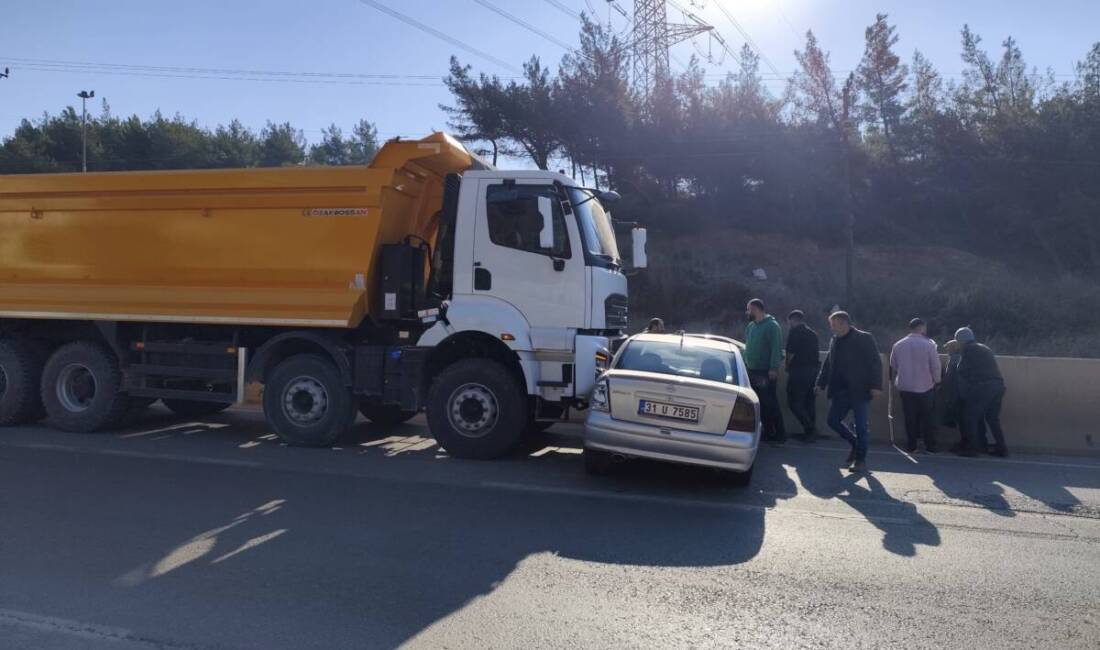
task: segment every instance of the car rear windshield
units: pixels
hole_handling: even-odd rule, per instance
[[[739,385],[738,366],[735,352],[726,351],[688,339],[683,341],[658,341],[634,340],[627,343],[616,364],[616,368],[709,380],[735,385]]]

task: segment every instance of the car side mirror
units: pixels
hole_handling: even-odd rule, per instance
[[[646,245],[647,247],[647,230],[644,228],[632,228],[632,266],[636,269],[642,269],[647,268],[648,263]]]
[[[552,249],[554,244],[552,198],[544,196],[538,196],[538,211],[542,220],[542,226],[539,236],[539,247],[545,249]]]
[[[617,191],[609,190],[599,192],[598,197],[601,203],[606,206],[617,202],[621,200],[621,196]]]

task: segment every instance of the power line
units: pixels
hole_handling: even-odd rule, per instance
[[[183,73],[266,76],[285,77],[354,78],[367,79],[410,79],[437,80],[439,75],[419,74],[357,73],[341,72],[289,71],[256,69],[215,68],[188,66],[161,66],[49,59],[42,59],[0,56],[0,61],[28,64],[89,67],[99,67],[116,69]]]
[[[581,15],[558,0],[544,0],[549,4],[577,20],[581,20]]]
[[[795,27],[782,7],[782,0],[776,0],[775,5],[778,14],[784,23],[785,23],[797,40],[802,38],[802,36]]]
[[[485,59],[513,72],[519,73],[523,71],[510,64],[492,55],[471,46],[451,36],[433,28],[411,17],[396,11],[374,0],[358,0],[362,3],[448,43],[478,57]]]
[[[473,0],[478,4],[487,9],[522,27],[546,40],[567,50],[573,50],[572,46],[539,29],[533,25],[485,0]]]
[[[741,35],[749,45],[774,74],[779,75],[781,74],[776,67],[736,19],[730,11],[721,4],[720,0],[716,0],[715,4],[722,13]]]
[[[376,80],[333,79],[321,78],[305,78],[253,77],[237,75],[226,75],[191,73],[179,73],[102,68],[83,66],[66,66],[46,64],[21,64],[21,69],[38,72],[124,76],[183,79],[191,79],[241,81],[272,83],[378,86],[429,87],[441,87],[445,85],[442,81],[431,82],[425,81]]]

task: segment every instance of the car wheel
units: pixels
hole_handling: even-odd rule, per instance
[[[344,384],[337,368],[331,360],[312,354],[298,354],[279,362],[266,378],[263,400],[265,417],[272,430],[288,445],[308,447],[330,447],[352,424],[356,411],[350,390]]]
[[[614,465],[614,457],[611,453],[586,447],[583,451],[584,468],[586,473],[590,475],[599,476],[607,475],[611,472]]]
[[[67,344],[57,349],[45,364],[41,381],[41,397],[49,420],[60,429],[73,432],[93,432],[107,428],[119,422],[130,406],[128,396],[122,392],[122,375],[115,354],[103,345],[87,341],[80,341]]]
[[[468,359],[456,363],[445,369],[434,381],[429,392],[427,412],[429,427],[438,444],[454,457],[472,459],[491,459],[508,455],[520,445],[528,420],[527,397],[516,378],[501,364],[488,359]]]
[[[744,471],[722,470],[720,474],[721,479],[724,484],[734,487],[748,487],[751,482],[754,466],[753,464],[748,470]]]

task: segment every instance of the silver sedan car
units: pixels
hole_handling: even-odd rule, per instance
[[[729,482],[746,486],[750,481],[760,437],[759,400],[749,383],[738,341],[700,334],[646,334],[635,335],[626,341],[611,360],[609,369],[598,379],[590,400],[590,411],[584,428],[584,459],[587,472],[605,474],[619,458],[637,457],[724,469]]]

